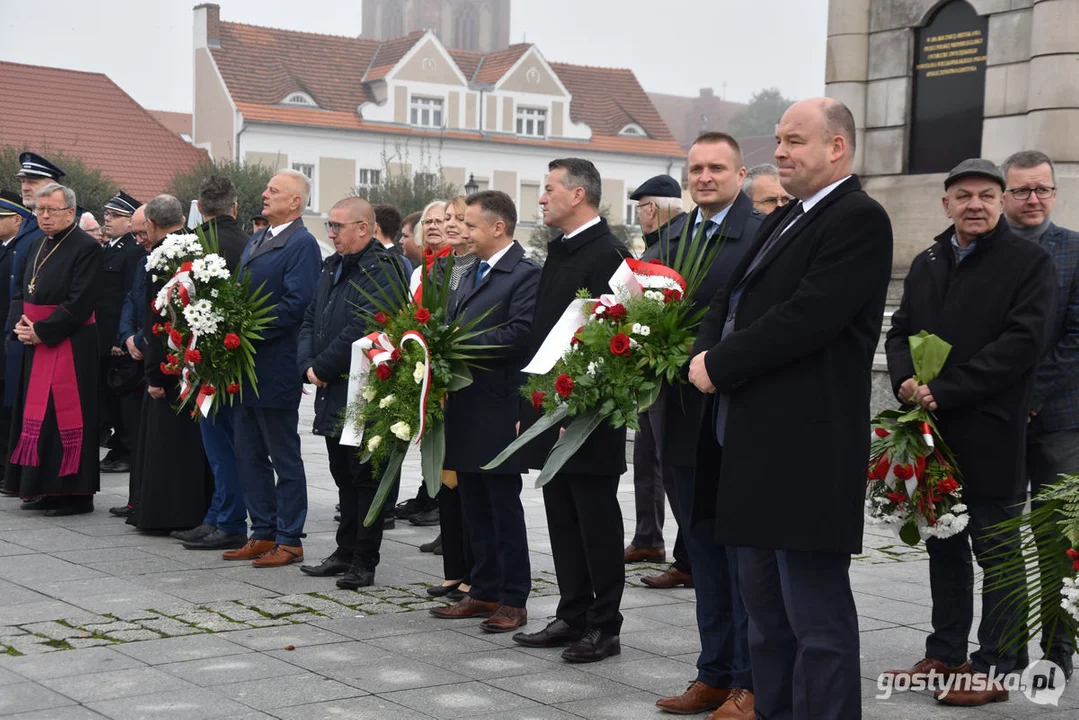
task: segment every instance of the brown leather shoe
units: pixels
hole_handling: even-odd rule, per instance
[[[500,607],[500,603],[477,600],[467,595],[454,606],[444,606],[430,609],[430,614],[436,617],[446,619],[454,619],[478,617],[491,617]]]
[[[640,562],[665,562],[667,557],[663,548],[648,549],[650,548],[638,548],[630,543],[624,550],[624,562],[628,564]]]
[[[269,540],[257,540],[252,538],[241,548],[232,550],[228,550],[222,553],[223,560],[252,560],[270,551],[274,545],[273,541]]]
[[[709,715],[707,720],[755,720],[756,716],[754,708],[755,704],[753,693],[743,688],[734,688],[724,703],[714,712]]]
[[[509,632],[527,624],[527,609],[501,605],[492,616],[480,624],[481,628],[486,632],[495,633]]]
[[[693,579],[692,575],[681,571],[672,566],[666,571],[656,576],[641,577],[641,582],[649,587],[659,589],[670,589],[683,585],[688,588],[694,587]]]
[[[959,673],[971,671],[968,663],[964,663],[959,666],[949,667],[939,660],[934,658],[926,658],[921,660],[909,669],[885,670],[881,676],[891,676],[894,682],[901,677],[908,683],[913,675],[927,675],[932,671],[943,679]]]
[[[717,709],[722,705],[731,693],[731,689],[721,688],[714,688],[694,679],[682,695],[663,698],[656,702],[656,706],[663,711],[674,714],[694,714]]]
[[[252,565],[259,568],[276,567],[302,562],[304,558],[303,554],[303,550],[301,546],[288,546],[277,544],[273,544],[270,550],[264,554],[252,560]]]
[[[937,691],[934,695],[938,702],[946,705],[972,707],[980,706],[995,702],[1005,702],[1009,700],[1009,693],[999,679],[995,679],[986,674],[976,672],[970,667],[969,663],[965,663],[961,671],[955,673],[950,685],[943,689]]]

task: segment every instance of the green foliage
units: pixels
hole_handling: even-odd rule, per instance
[[[206,177],[213,174],[225,176],[231,180],[237,189],[238,214],[237,221],[247,232],[253,232],[250,221],[253,216],[262,213],[262,195],[269,181],[277,170],[258,163],[242,164],[233,160],[221,161],[207,160],[190,170],[177,173],[170,182],[167,192],[180,200],[186,211],[192,200],[197,200],[199,186]]]
[[[407,144],[397,144],[392,155],[384,148],[382,155],[382,182],[378,184],[353,188],[350,195],[363,197],[373,204],[385,204],[394,206],[404,217],[413,212],[422,211],[425,206],[436,200],[447,200],[462,193],[461,187],[443,179],[441,161],[433,156],[425,143],[421,143],[418,163],[413,167],[411,161],[411,151]]]
[[[735,137],[740,138],[758,136],[772,136],[775,132],[775,127],[784,112],[795,101],[785,98],[777,88],[773,87],[765,89],[753,94],[746,110],[733,118],[728,131]]]
[[[117,193],[118,187],[114,181],[102,174],[100,170],[87,165],[76,155],[68,154],[42,143],[33,147],[7,145],[0,148],[0,188],[20,194],[20,181],[14,176],[20,170],[19,155],[22,151],[31,150],[43,156],[65,171],[66,176],[59,181],[74,191],[78,204],[95,215],[98,220],[102,223],[102,207]],[[137,198],[144,201],[149,198]]]

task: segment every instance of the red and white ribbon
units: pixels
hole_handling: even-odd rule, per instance
[[[426,412],[429,394],[431,373],[430,368],[430,353],[426,340],[421,333],[411,330],[406,332],[402,335],[401,344],[402,348],[408,342],[413,342],[419,345],[423,351],[423,368],[424,372],[421,387],[419,411],[419,429],[416,439],[417,445],[421,440],[425,430]]]
[[[935,445],[932,430],[928,422],[921,422],[921,430],[923,439],[930,450],[934,449]]]
[[[191,274],[193,262],[184,262],[181,267],[165,285],[163,289],[166,306],[171,297],[175,294],[179,297],[182,307],[188,306],[195,297],[195,286]],[[156,312],[161,313],[165,307],[158,305],[158,299],[155,298],[153,305]]]

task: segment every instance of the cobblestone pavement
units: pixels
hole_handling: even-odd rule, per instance
[[[185,551],[169,537],[145,535],[107,515],[106,508],[126,500],[127,475],[105,475],[95,514],[54,520],[19,510],[17,500],[0,498],[0,717],[51,720],[95,718],[365,719],[470,718],[549,720],[568,718],[658,718],[654,700],[681,691],[694,676],[698,642],[692,589],[661,591],[644,588],[638,578],[663,566],[637,565],[628,568],[621,655],[593,665],[571,666],[560,661],[557,651],[519,649],[507,635],[485,635],[474,621],[439,621],[420,611],[435,605],[424,590],[441,579],[441,559],[417,550],[438,532],[401,523],[386,534],[375,586],[359,592],[337,590],[332,579],[308,578],[295,567],[262,570],[222,561],[218,553]],[[1009,701],[973,711],[939,707],[928,693],[904,693],[879,701],[876,679],[882,669],[909,665],[921,658],[930,615],[925,552],[905,547],[888,533],[869,530],[864,555],[855,559],[851,575],[860,614],[865,717],[880,720],[919,718],[1079,718],[1079,693],[1070,688],[1056,705],[1038,705],[1016,692]],[[305,547],[308,563],[333,551],[335,487],[328,471],[322,439],[304,434],[310,506]],[[526,480],[525,502],[533,575],[529,629],[539,629],[555,611],[557,594],[541,496]],[[619,489],[629,540],[633,525],[633,485],[627,472]],[[418,457],[406,462],[402,497],[419,485]],[[309,397],[301,414],[303,428],[310,427]],[[673,524],[668,523],[668,547],[673,547]]]

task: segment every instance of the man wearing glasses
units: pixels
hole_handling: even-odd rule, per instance
[[[1042,246],[1052,256],[1057,284],[1057,303],[1046,352],[1038,368],[1031,404],[1027,436],[1026,463],[1032,497],[1063,474],[1079,473],[1079,233],[1055,225],[1049,218],[1056,199],[1055,169],[1050,158],[1039,151],[1021,151],[1010,156],[1002,166],[1007,183],[1004,199],[1004,212],[1013,233]],[[1045,657],[1060,666],[1068,678],[1072,674],[1074,649],[1064,613],[1054,626],[1042,628],[1041,644]]]
[[[780,182],[777,168],[771,164],[766,163],[755,166],[748,170],[743,185],[743,191],[751,198],[754,208],[766,215],[770,214],[777,209],[784,207],[794,199],[783,188]]]

